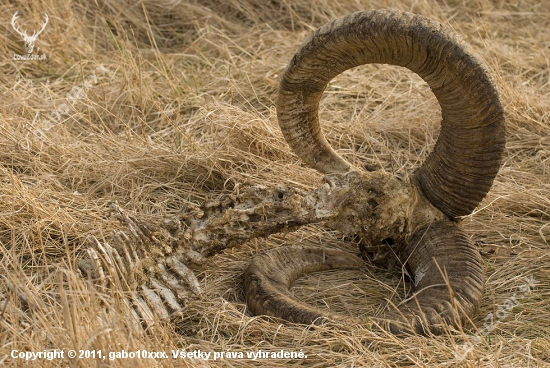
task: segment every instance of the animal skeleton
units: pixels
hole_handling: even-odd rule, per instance
[[[21,32],[15,22],[18,17],[18,11],[16,11],[13,16],[11,22],[12,27],[19,35],[23,37],[25,44],[25,48],[28,54],[32,53],[34,49],[36,40],[37,40],[38,36],[42,33],[46,26],[48,22],[49,18],[47,14],[44,14],[44,23],[42,24],[42,28],[38,31],[33,32],[32,36],[28,36],[25,29],[23,32]]]
[[[464,42],[440,24],[420,16],[393,10],[376,10],[356,13],[335,20],[320,28],[299,48],[282,77],[277,105],[278,119],[286,140],[303,161],[326,175],[324,184],[310,193],[290,188],[252,187],[242,193],[221,197],[216,201],[185,209],[179,217],[161,225],[149,224],[131,217],[116,207],[117,216],[128,226],[130,235],[115,234],[112,246],[97,242],[95,249],[90,248],[90,259],[80,266],[101,283],[106,281],[108,274],[122,274],[132,289],[137,312],[144,320],[153,315],[166,318],[180,311],[191,294],[200,292],[198,281],[186,264],[203,262],[206,257],[255,237],[293,230],[308,223],[319,223],[347,234],[357,234],[367,243],[376,245],[392,239],[391,251],[412,275],[416,292],[405,304],[381,317],[369,320],[368,327],[378,327],[396,333],[441,333],[445,325],[460,326],[475,313],[483,293],[484,279],[480,255],[461,228],[460,217],[470,214],[487,193],[499,168],[505,142],[503,109],[496,90],[483,65]],[[333,151],[322,134],[317,113],[319,100],[328,82],[343,71],[367,63],[383,63],[404,66],[420,75],[429,85],[441,105],[443,122],[438,141],[425,163],[408,178],[403,180],[383,171],[366,172],[354,167]],[[344,252],[303,247],[285,247],[271,250],[254,258],[245,275],[246,301],[253,314],[270,315],[300,323],[320,323],[328,319],[366,323],[312,308],[290,297],[288,291],[289,284],[302,273],[331,268],[358,267],[362,263],[360,258]]]

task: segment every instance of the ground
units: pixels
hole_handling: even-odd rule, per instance
[[[147,0],[139,2],[106,0],[61,2],[46,0],[27,2],[1,0],[2,13],[0,143],[0,364],[8,366],[144,366],[342,366],[448,366],[521,367],[550,365],[550,3],[532,0],[364,1],[269,1],[260,5],[254,0]],[[250,185],[284,185],[308,190],[320,185],[322,176],[306,166],[291,152],[278,128],[274,106],[279,77],[301,42],[316,28],[339,16],[363,9],[393,7],[431,17],[460,34],[484,60],[497,85],[506,112],[507,144],[501,169],[488,196],[464,222],[464,228],[482,253],[487,281],[480,312],[464,329],[441,336],[397,338],[338,323],[314,328],[248,315],[242,290],[243,272],[254,253],[281,245],[304,244],[356,250],[359,242],[313,224],[290,234],[254,240],[214,256],[196,271],[204,295],[190,300],[182,315],[149,328],[129,322],[126,280],[118,280],[108,289],[98,288],[83,277],[76,265],[96,239],[108,243],[113,233],[126,229],[112,214],[113,203],[141,219],[160,222],[186,207]],[[323,129],[333,147],[355,165],[406,176],[422,163],[437,139],[441,111],[429,88],[419,77],[401,68],[371,64],[345,72],[330,83],[320,106]],[[381,270],[366,262],[363,270],[313,274],[299,279],[293,287],[294,296],[323,308],[366,318],[381,313],[389,302],[398,304],[405,293],[399,270]],[[10,19],[17,10],[19,27],[30,35],[49,16],[48,23],[36,41],[33,60],[20,60],[26,53],[22,37],[13,30]],[[24,360],[23,352],[37,352],[64,349],[65,358]],[[156,353],[141,357],[125,357],[122,352],[166,352],[169,360]],[[84,355],[74,359],[66,358],[70,349]],[[92,357],[100,350],[107,359]],[[259,351],[280,354],[266,357]]]

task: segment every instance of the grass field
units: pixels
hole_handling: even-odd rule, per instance
[[[0,365],[44,367],[258,366],[357,367],[435,366],[452,367],[550,367],[550,2],[531,0],[424,0],[386,1],[224,0],[62,1],[50,0],[16,1],[0,0],[2,41],[0,53]],[[502,167],[489,194],[471,216],[464,218],[464,228],[482,253],[487,281],[480,311],[470,325],[442,336],[398,338],[338,323],[312,328],[249,315],[244,301],[242,274],[253,254],[279,245],[310,244],[354,250],[357,243],[319,226],[306,226],[294,233],[255,240],[212,257],[204,266],[194,268],[204,294],[189,301],[183,315],[148,329],[130,322],[124,280],[115,280],[111,289],[96,288],[83,277],[76,266],[96,238],[107,243],[114,232],[127,229],[110,214],[113,202],[139,219],[156,222],[177,214],[182,207],[231,192],[237,185],[283,185],[312,190],[321,183],[322,175],[304,165],[286,144],[278,127],[274,105],[280,75],[302,41],[316,28],[339,16],[360,10],[387,7],[410,11],[435,19],[459,33],[483,59],[497,84],[506,113],[507,141]],[[352,163],[406,176],[424,160],[438,137],[440,109],[427,84],[406,69],[382,65],[367,65],[345,72],[330,83],[319,108],[324,130],[332,146]],[[297,280],[293,294],[309,303],[352,315],[379,315],[390,302],[398,303],[404,294],[398,273],[366,265],[364,270],[313,274]],[[30,361],[12,357],[13,352],[40,352],[46,349],[119,351],[171,352],[177,350],[211,352],[210,359],[41,359]],[[47,60],[13,60],[25,53],[24,43],[9,22],[17,10],[20,29],[38,29],[46,12],[50,18],[32,53]],[[307,359],[246,359],[246,352],[303,352]],[[213,353],[244,353],[244,358],[230,356],[213,360]]]

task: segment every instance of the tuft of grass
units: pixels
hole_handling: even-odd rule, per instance
[[[545,366],[550,364],[550,267],[550,3],[538,1],[486,0],[329,1],[277,0],[261,5],[252,0],[146,0],[138,2],[109,0],[60,2],[51,0],[20,2],[0,0],[2,42],[0,48],[0,264],[0,365],[54,367],[71,364],[124,367],[187,366],[392,366]],[[75,260],[84,255],[91,237],[105,240],[122,226],[109,215],[112,202],[138,215],[156,220],[175,214],[187,203],[196,203],[230,191],[237,185],[291,185],[307,189],[318,185],[322,175],[304,166],[287,146],[277,125],[274,105],[279,77],[300,43],[317,27],[343,14],[382,6],[412,11],[439,21],[461,34],[486,61],[501,93],[507,120],[507,146],[501,171],[487,197],[463,225],[483,254],[488,278],[480,312],[468,327],[437,337],[400,339],[337,323],[313,328],[248,315],[242,289],[242,275],[252,254],[275,246],[305,243],[355,250],[355,242],[312,225],[291,234],[256,240],[213,257],[199,275],[205,295],[190,302],[183,316],[168,323],[160,322],[149,331],[133,323],[124,289],[98,290],[78,273]],[[436,141],[441,112],[426,83],[405,69],[372,64],[345,72],[330,83],[323,98],[320,114],[328,141],[357,166],[377,167],[404,176],[420,165]],[[398,276],[366,266],[363,272],[328,272],[301,277],[292,289],[295,295],[317,306],[367,318],[403,298],[403,286]],[[121,351],[201,350],[206,352],[303,351],[308,359],[252,360],[97,359],[24,361],[10,357],[11,351],[42,351],[46,349]],[[24,54],[23,39],[12,30],[9,19],[18,10],[20,25],[31,33],[48,13],[49,23],[37,41],[34,53],[47,55],[47,61],[13,61],[13,54]],[[489,315],[514,295],[519,303],[502,318],[494,319],[490,334],[480,334]],[[483,337],[459,360],[471,335]],[[536,286],[520,293],[526,277],[536,279]]]

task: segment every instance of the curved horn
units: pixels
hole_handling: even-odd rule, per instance
[[[344,319],[349,321],[350,317],[344,317],[322,311],[291,298],[288,294],[291,283],[305,273],[324,271],[332,269],[352,269],[361,267],[364,263],[361,259],[349,253],[338,250],[313,247],[279,247],[255,256],[245,273],[245,292],[248,307],[254,315],[268,315],[284,319],[292,322],[305,324],[320,323],[327,319],[336,320]]]
[[[320,28],[303,43],[287,67],[281,80],[277,106],[278,119],[285,138],[296,154],[312,167],[323,173],[347,172],[351,166],[330,147],[321,130],[318,117],[318,107],[321,96],[328,82],[337,75],[350,68],[367,63],[383,63],[406,67],[420,76],[427,82],[438,100],[442,110],[442,121],[441,132],[433,151],[422,166],[415,172],[415,178],[424,193],[432,203],[450,217],[468,215],[486,195],[498,171],[505,142],[504,119],[503,110],[496,90],[481,62],[473,54],[469,47],[454,34],[438,23],[417,15],[394,10],[375,10],[355,13],[335,20]]]
[[[368,320],[383,329],[398,334],[413,332],[422,334],[431,333],[440,333],[445,325],[460,326],[476,312],[483,292],[484,277],[481,264],[481,257],[463,231],[454,222],[447,221],[437,223],[417,233],[410,244],[400,256],[402,262],[408,264],[412,273],[416,291],[413,297],[406,303],[380,317],[371,318]],[[327,319],[366,324],[355,318],[331,313],[314,308],[289,296],[288,289],[291,283],[303,273],[336,268],[358,268],[361,262],[359,258],[345,252],[303,247],[285,247],[271,250],[255,257],[245,274],[245,288],[248,306],[254,315],[269,315],[304,324],[319,323]]]
[[[397,311],[392,311],[385,315],[380,325],[386,329],[396,333],[408,331],[424,334],[428,331],[437,334],[441,333],[445,325],[461,326],[474,315],[479,306],[483,293],[485,278],[483,271],[481,256],[462,229],[456,223],[449,221],[434,223],[427,228],[418,231],[400,255],[401,262],[406,263],[411,272],[414,283],[415,292],[408,302],[398,307]]]

